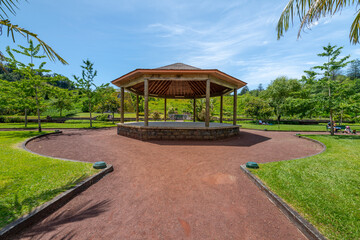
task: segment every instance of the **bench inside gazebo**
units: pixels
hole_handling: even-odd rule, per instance
[[[118,134],[144,140],[173,139],[200,139],[211,140],[233,136],[239,134],[239,127],[236,123],[237,99],[237,90],[246,85],[246,83],[216,69],[201,69],[180,63],[170,65],[153,69],[137,69],[112,81],[113,84],[120,87],[121,105],[120,111],[121,121],[118,125]],[[166,99],[193,99],[193,122],[166,122]],[[124,123],[124,91],[126,90],[137,95],[136,112],[136,123]],[[164,98],[164,122],[149,122],[149,110],[148,105],[149,97],[155,97]],[[223,96],[234,91],[233,118],[233,125],[223,123]],[[210,98],[220,96],[220,123],[210,123]],[[196,108],[196,99],[206,98],[205,117],[205,123],[195,122]],[[144,122],[139,122],[139,96],[144,96]]]

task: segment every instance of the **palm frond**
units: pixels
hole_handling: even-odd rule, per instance
[[[297,37],[299,38],[304,28],[310,28],[314,22],[318,21],[321,17],[330,16],[342,11],[343,8],[352,5],[358,4],[360,1],[352,0],[290,0],[289,2],[283,11],[279,19],[276,30],[277,30],[277,38],[280,39],[289,28],[290,22],[293,24],[293,20],[296,14],[300,20],[300,25]],[[351,43],[355,44],[358,43],[358,38],[360,27],[359,22],[360,16],[357,15],[351,27],[350,38]]]
[[[19,0],[0,0],[0,18],[3,19],[8,17],[7,11],[14,15],[16,14],[15,9],[17,9],[17,2],[18,4]]]
[[[350,41],[352,44],[356,44],[359,43],[360,25],[360,12],[359,10],[351,26],[350,31],[349,38],[350,36]]]
[[[5,20],[0,20],[0,25],[6,26],[8,30],[8,37],[11,33],[14,43],[15,41],[14,33],[18,33],[24,36],[28,37],[32,37],[37,40],[43,49],[47,56],[51,61],[59,60],[62,64],[68,64],[65,60],[58,55],[53,49],[39,38],[38,35],[16,25],[11,24],[11,22],[7,19],[3,19]]]

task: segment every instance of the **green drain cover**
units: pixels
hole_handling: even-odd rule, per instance
[[[100,162],[96,162],[93,164],[93,168],[98,169],[102,169],[107,167],[106,163],[102,161],[98,161]]]
[[[247,162],[246,165],[247,168],[259,168],[259,165],[255,162]]]

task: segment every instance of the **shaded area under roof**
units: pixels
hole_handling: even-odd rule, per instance
[[[112,81],[113,84],[119,87],[123,87],[129,91],[139,95],[144,95],[144,83],[145,79],[149,80],[149,96],[155,97],[172,98],[204,98],[206,94],[206,81],[210,79],[210,95],[211,97],[224,95],[242,87],[246,85],[246,83],[238,79],[216,69],[202,69],[181,63],[177,63],[153,69],[137,69]]]

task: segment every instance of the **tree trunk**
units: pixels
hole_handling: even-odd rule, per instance
[[[40,109],[39,103],[37,91],[37,87],[35,87],[35,91],[36,101],[37,108],[38,124],[38,132],[41,132],[42,131],[41,128],[40,111],[39,107]]]
[[[331,88],[330,85],[328,90],[329,92],[329,106],[330,118],[330,122],[331,132],[330,130],[331,136],[334,136],[334,129],[333,114],[332,104],[331,97]]]
[[[26,128],[28,123],[27,114],[27,108],[25,108],[25,128]]]
[[[112,112],[112,117],[113,115],[112,122],[114,125],[114,114],[116,113]]]
[[[89,95],[89,106],[90,120],[90,128],[92,128],[92,115],[91,102],[91,98]]]

